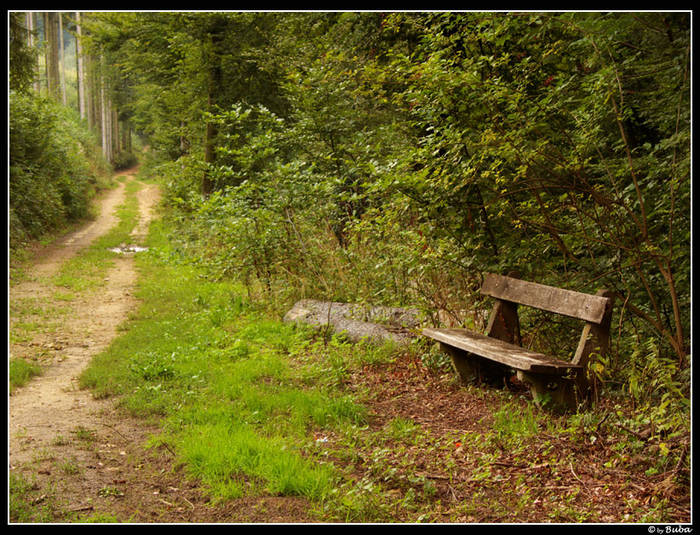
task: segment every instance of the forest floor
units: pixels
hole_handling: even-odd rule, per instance
[[[118,327],[137,304],[132,292],[137,278],[133,256],[124,255],[116,258],[98,286],[81,291],[57,293],[62,286],[55,281],[60,269],[79,252],[113,229],[117,223],[116,209],[124,202],[127,184],[134,180],[133,174],[123,174],[127,178],[114,189],[104,192],[98,200],[98,215],[95,220],[54,243],[36,250],[28,276],[10,288],[11,311],[30,308],[29,314],[11,314],[11,329],[58,319],[47,329],[37,329],[18,340],[11,340],[10,353],[13,358],[24,358],[40,365],[44,372],[11,394],[9,401],[9,460],[11,475],[21,475],[35,490],[43,491],[32,500],[32,505],[57,507],[51,500],[60,500],[60,508],[69,518],[71,513],[87,513],[100,510],[99,502],[110,502],[108,509],[113,510],[110,491],[118,480],[129,479],[134,488],[142,488],[144,493],[137,498],[141,504],[153,502],[158,511],[162,506],[155,490],[169,487],[161,480],[159,471],[141,470],[140,458],[144,441],[153,430],[140,421],[125,419],[115,413],[112,401],[95,399],[90,392],[79,388],[77,378],[93,356],[106,348],[118,334]],[[159,198],[159,188],[150,184],[138,189],[137,196],[140,217],[131,235],[133,244],[141,243]],[[49,317],[32,318],[30,314],[46,312],[50,302]]]
[[[99,216],[85,227],[36,252],[22,279],[10,285],[11,330],[21,333],[11,338],[11,356],[39,363],[44,371],[10,395],[9,446],[10,477],[15,481],[15,494],[23,496],[13,510],[26,509],[19,522],[250,523],[306,523],[323,521],[303,497],[259,496],[214,502],[196,481],[188,478],[167,447],[146,448],[150,437],[159,432],[156,422],[126,416],[111,398],[97,400],[89,390],[80,389],[77,379],[92,357],[104,350],[120,333],[120,326],[139,305],[134,293],[139,274],[132,255],[116,255],[98,274],[98,284],[67,287],[59,275],[69,261],[113,230],[119,221],[115,211],[132,191],[137,203],[136,223],[129,235],[129,244],[141,245],[161,194],[157,185],[137,182],[133,170],[124,174],[118,186],[99,197]],[[608,433],[600,421],[582,425],[564,434],[568,421],[557,415],[529,433],[497,419],[509,414],[528,415],[529,405],[515,392],[460,387],[452,374],[432,372],[415,358],[405,354],[390,365],[366,366],[351,373],[346,389],[371,393],[363,399],[371,416],[365,440],[354,444],[353,463],[348,463],[342,437],[329,431],[322,439],[325,455],[354,472],[352,479],[360,482],[371,476],[386,483],[385,499],[392,502],[391,522],[415,522],[421,506],[431,522],[497,523],[556,522],[690,522],[690,492],[675,466],[655,471],[648,455],[630,459],[619,446],[627,433]],[[426,505],[402,508],[410,495],[424,498]],[[374,433],[394,428],[395,444],[384,434],[380,446]],[[403,433],[396,423],[410,422]],[[43,322],[49,328],[30,328]]]

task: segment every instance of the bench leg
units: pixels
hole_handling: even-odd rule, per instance
[[[575,383],[570,379],[563,377],[538,374],[533,374],[519,370],[516,375],[520,381],[529,385],[535,402],[538,406],[550,402],[556,407],[565,410],[575,410],[578,402]]]
[[[505,382],[511,373],[509,369],[454,347],[441,343],[440,346],[443,351],[450,355],[454,368],[463,384],[478,383],[486,383],[493,386],[504,386]]]
[[[574,379],[577,397],[579,402],[582,402],[586,405],[591,405],[597,403],[597,382],[595,379],[591,381],[587,376],[586,370],[581,370]]]

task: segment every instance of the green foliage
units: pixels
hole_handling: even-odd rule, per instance
[[[103,36],[131,83],[133,120],[148,137],[168,184],[166,199],[178,211],[182,252],[207,264],[213,276],[241,280],[250,292],[262,292],[280,308],[299,297],[419,306],[437,323],[437,312],[477,329],[484,323],[478,291],[483,272],[518,270],[523,278],[593,293],[602,286],[616,293],[614,355],[597,370],[609,383],[633,385],[639,340],[655,340],[660,358],[675,360],[679,372],[689,367],[690,305],[690,22],[689,13],[478,13],[395,13],[298,13],[280,14],[192,13],[105,14]],[[569,323],[551,323],[541,334],[543,352],[566,353],[559,342],[571,338]]]
[[[10,522],[17,523],[43,523],[55,521],[55,503],[56,499],[53,493],[49,496],[44,495],[42,500],[36,499],[41,497],[40,492],[46,489],[41,489],[35,481],[29,481],[19,474],[11,472],[8,479],[9,501],[8,514]],[[37,501],[41,505],[36,505]]]
[[[687,433],[690,431],[690,369],[680,369],[678,362],[662,355],[657,344],[652,338],[631,353],[629,364],[629,369],[625,389],[635,403],[638,412],[634,426],[653,425],[654,431],[664,436]]]
[[[9,363],[9,375],[10,395],[15,388],[20,387],[27,383],[34,376],[40,375],[42,371],[40,367],[27,361],[22,358],[10,358]]]
[[[74,112],[50,100],[34,95],[10,93],[10,166],[9,170],[10,246],[14,248],[28,240],[38,238],[48,231],[85,217],[89,214],[89,202],[99,177],[106,173],[107,166],[100,154],[92,135],[86,130]]]
[[[523,440],[537,434],[539,427],[538,416],[531,405],[528,405],[524,408],[512,405],[506,405],[494,413],[493,432],[493,440],[502,448],[512,451],[517,450],[522,444]]]
[[[420,213],[441,225],[434,227],[432,238],[443,240],[464,268],[501,271],[514,268],[525,278],[588,290],[593,280],[616,291],[651,330],[662,336],[681,360],[687,345],[689,310],[681,287],[688,271],[689,224],[687,38],[685,18],[574,15],[458,15],[446,14],[408,19],[426,34],[419,53],[401,56],[393,65],[411,82],[402,95],[420,131],[415,150],[404,156],[405,176],[399,186],[420,201]],[[663,110],[647,104],[650,98],[663,103]],[[672,36],[649,29],[668,26]],[[421,169],[420,180],[410,170]],[[637,42],[633,49],[620,44]]]
[[[8,14],[10,43],[9,50],[9,62],[10,66],[9,75],[9,88],[14,91],[22,93],[26,93],[34,79],[34,71],[37,61],[37,51],[27,44],[28,32],[22,19],[25,17],[25,13],[19,12],[11,12]]]
[[[121,170],[128,169],[136,165],[138,162],[137,156],[131,152],[124,152],[124,151],[116,154],[113,159],[112,164],[115,171],[119,171]]]

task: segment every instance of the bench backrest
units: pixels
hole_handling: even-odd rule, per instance
[[[606,310],[608,306],[609,298],[596,295],[587,294],[526,281],[510,277],[489,273],[485,277],[480,293],[502,300],[524,305],[594,323],[599,325],[605,318]]]

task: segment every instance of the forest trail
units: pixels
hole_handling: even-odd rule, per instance
[[[98,500],[111,500],[124,494],[119,483],[135,472],[129,465],[135,448],[141,445],[149,430],[116,417],[112,400],[94,400],[90,392],[79,389],[77,379],[92,357],[106,348],[117,335],[117,328],[137,304],[133,292],[137,276],[132,255],[119,255],[106,275],[105,284],[97,289],[80,292],[53,333],[39,333],[29,342],[12,344],[10,354],[14,356],[41,355],[42,362],[47,363],[43,373],[13,393],[9,400],[9,458],[11,473],[20,474],[36,486],[54,488],[53,499],[60,497],[64,511],[84,514],[99,510]],[[12,303],[30,298],[49,307],[53,289],[49,278],[68,260],[112,228],[118,222],[114,211],[125,199],[125,185],[135,178],[130,173],[123,182],[99,200],[100,215],[94,221],[37,254],[29,279],[13,286],[10,291]],[[131,235],[134,244],[142,243],[160,195],[158,185],[144,184],[138,191],[139,220]],[[115,510],[112,504],[104,510]]]
[[[305,501],[284,497],[244,498],[230,504],[219,504],[214,508],[198,484],[187,479],[167,448],[147,448],[147,440],[160,431],[156,424],[127,417],[112,399],[94,399],[90,390],[80,390],[78,378],[93,356],[106,349],[118,333],[118,327],[139,304],[134,294],[137,277],[133,254],[115,256],[113,267],[105,274],[105,285],[80,293],[59,316],[62,321],[54,331],[35,333],[32,340],[10,344],[10,356],[32,357],[43,364],[44,372],[10,395],[8,432],[10,474],[29,482],[34,500],[30,503],[35,510],[45,509],[46,522],[143,522],[172,523],[238,521],[246,522],[293,521],[306,518]],[[11,303],[27,300],[39,303],[48,311],[57,304],[51,279],[70,258],[108,232],[119,221],[114,212],[125,199],[126,187],[134,178],[131,169],[125,181],[98,201],[100,215],[96,220],[36,253],[26,280],[13,285],[10,291]],[[161,193],[157,185],[145,184],[137,192],[139,220],[131,234],[130,245],[142,245]]]
[[[79,389],[78,378],[93,356],[106,349],[119,333],[118,327],[139,304],[134,294],[138,278],[133,255],[117,255],[99,288],[79,291],[58,315],[46,317],[56,304],[56,289],[50,276],[119,222],[114,213],[136,184],[139,218],[130,236],[130,244],[142,246],[160,196],[158,186],[136,182],[130,174],[122,184],[101,199],[98,219],[39,253],[26,280],[11,286],[11,302],[24,300],[42,304],[46,321],[60,320],[57,329],[34,333],[33,339],[11,343],[11,356],[33,356],[44,364],[44,373],[10,395],[9,425],[10,473],[31,485],[32,522],[220,523],[304,523],[318,521],[311,504],[300,496],[279,494],[243,497],[220,502],[213,499],[201,482],[189,477],[185,463],[177,458],[166,442],[148,440],[160,432],[156,422],[128,417],[111,399],[94,399],[91,391]],[[386,366],[364,366],[347,376],[347,389],[373,393],[366,401],[370,416],[369,431],[373,437],[386,436],[388,446],[372,437],[353,454],[352,480],[362,482],[365,474],[380,466],[378,474],[407,473],[429,482],[438,500],[431,505],[438,521],[474,523],[512,521],[511,511],[504,511],[494,496],[518,500],[518,521],[545,522],[555,514],[569,522],[580,522],[571,504],[577,499],[587,517],[617,523],[653,499],[668,499],[669,518],[690,519],[689,496],[683,487],[675,487],[668,471],[649,475],[645,464],[603,468],[621,437],[610,433],[580,438],[578,433],[541,434],[545,438],[524,457],[522,446],[535,440],[512,428],[520,419],[507,419],[486,436],[481,432],[496,427],[495,418],[517,408],[516,402],[505,402],[502,393],[481,389],[467,389],[455,383],[452,373],[433,373],[408,354]],[[410,433],[419,428],[426,438],[405,448],[391,431],[393,422],[411,422]],[[334,441],[344,442],[332,433],[323,442],[332,458]],[[519,495],[529,497],[529,487],[540,493],[533,504],[521,502]],[[411,509],[394,511],[398,522],[410,517]],[[390,487],[385,496],[393,503],[398,489]],[[508,399],[515,399],[517,387],[511,385]],[[409,479],[401,474],[400,485]]]

